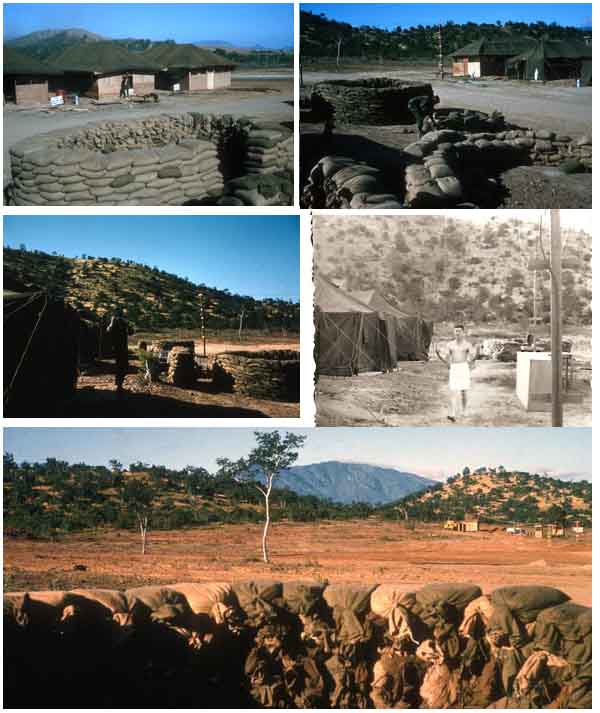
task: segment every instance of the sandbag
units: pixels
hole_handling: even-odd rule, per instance
[[[392,638],[400,643],[406,640],[419,644],[422,639],[423,632],[418,619],[410,612],[410,607],[415,601],[415,593],[406,591],[403,587],[391,584],[380,585],[372,592],[370,604],[372,612],[388,620],[388,633]]]
[[[375,708],[418,708],[419,698],[420,678],[418,666],[413,658],[409,656],[401,656],[385,652],[373,667],[373,678],[370,696]]]
[[[183,595],[166,587],[156,586],[144,586],[126,590],[125,594],[130,610],[140,604],[145,607],[151,621],[175,622],[188,616],[192,613],[186,599]]]
[[[240,607],[248,622],[255,626],[261,626],[277,620],[280,615],[280,606],[284,588],[280,582],[268,581],[251,581],[240,583],[233,583],[232,588]]]
[[[283,585],[283,591],[282,595],[284,604],[292,613],[305,616],[308,616],[315,612],[323,600],[323,593],[325,585],[309,583],[293,582],[285,582]]]
[[[420,696],[422,700],[422,707],[430,709],[443,709],[455,707],[458,697],[458,670],[451,671],[445,663],[437,663],[432,665],[427,669],[420,688]]]
[[[324,599],[332,610],[338,636],[342,642],[352,644],[357,643],[365,638],[366,634],[364,619],[369,610],[370,596],[374,587],[334,584],[328,586],[324,591]]]
[[[184,596],[193,613],[197,615],[202,614],[210,616],[218,625],[225,622],[227,616],[236,604],[236,599],[230,584],[222,582],[210,583],[183,582],[168,586],[168,588]]]
[[[563,604],[543,610],[537,617],[533,634],[534,645],[537,650],[547,651],[560,656],[564,656],[569,663],[576,665],[581,665],[591,661],[592,653],[592,609],[569,601]]]

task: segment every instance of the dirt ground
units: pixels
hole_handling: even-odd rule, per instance
[[[330,71],[304,72],[304,93],[309,95],[311,86],[317,82],[335,78],[356,79],[377,76],[429,82],[441,99],[440,109],[467,108],[490,113],[494,110],[502,112],[510,124],[525,128],[544,128],[575,137],[592,133],[592,87],[577,88],[558,83],[542,83],[501,80],[438,80],[431,68],[417,67],[393,69],[342,72],[338,73]],[[418,139],[414,126],[369,126],[337,124],[332,140],[325,146],[321,137],[322,125],[301,123],[301,188],[305,183],[309,172],[319,159],[328,153],[353,157],[380,168],[389,176],[391,193],[398,183],[394,178],[403,162],[401,149]],[[471,188],[470,199],[482,208],[590,208],[592,204],[592,174],[564,175],[559,169],[534,166],[522,166],[502,173],[496,186],[486,186],[480,197],[477,193],[477,185]]]
[[[449,392],[447,387],[448,371],[444,364],[437,361],[399,362],[397,370],[391,373],[363,374],[350,377],[320,376],[315,391],[317,426],[454,426],[447,418]],[[478,360],[471,374],[471,388],[468,395],[468,407],[466,415],[457,419],[456,426],[551,426],[551,412],[526,412],[515,394],[516,364],[489,360]],[[582,367],[576,370],[565,397],[564,410],[564,426],[592,426],[591,372]]]
[[[38,106],[22,107],[12,104],[4,104],[4,187],[10,182],[10,167],[9,148],[20,140],[53,130],[83,126],[89,123],[107,120],[114,121],[141,119],[158,114],[191,111],[242,116],[266,121],[293,122],[293,105],[294,93],[293,78],[282,72],[272,73],[263,70],[255,74],[246,72],[238,78],[234,75],[230,88],[204,93],[172,95],[168,92],[158,91],[160,103],[144,103],[132,101],[97,103],[84,97],[79,107],[71,106],[53,109]]]
[[[533,584],[554,586],[566,592],[578,603],[592,606],[592,571],[591,532],[578,542],[571,537],[549,540],[507,534],[501,530],[462,534],[444,531],[440,526],[418,525],[413,532],[400,523],[370,519],[366,521],[324,522],[315,524],[275,523],[270,534],[271,565],[263,564],[260,557],[261,525],[223,525],[176,531],[150,532],[147,555],[141,555],[138,534],[126,531],[112,531],[75,535],[56,542],[49,542],[4,538],[4,577],[6,590],[88,587],[97,586],[121,588],[147,583],[159,584],[180,581],[227,581],[255,579],[301,580],[306,581],[399,583],[409,588],[417,588],[431,582],[475,582],[488,592],[499,586]],[[84,565],[85,571],[73,570],[76,565]]]
[[[300,404],[263,400],[237,394],[218,392],[209,379],[200,379],[194,389],[185,389],[166,383],[164,371],[159,383],[148,385],[141,383],[139,375],[141,365],[131,344],[130,349],[130,368],[124,384],[126,393],[122,396],[117,396],[114,377],[114,359],[103,359],[85,368],[79,378],[76,398],[68,404],[60,415],[64,417],[137,417],[154,418],[158,417],[221,418],[298,418],[300,414]],[[207,356],[226,351],[254,351],[276,349],[286,349],[299,350],[299,340],[293,337],[269,338],[249,337],[242,342],[210,340],[207,344]],[[196,353],[202,353],[202,344],[196,339]],[[135,342],[142,338],[141,334],[135,336]]]

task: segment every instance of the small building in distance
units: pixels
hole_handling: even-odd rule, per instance
[[[47,104],[49,100],[50,89],[49,82],[57,79],[62,73],[59,69],[47,62],[39,60],[11,47],[4,46],[3,51],[3,89],[5,101],[13,101],[17,104],[36,103]]]
[[[488,76],[500,76],[523,80],[535,80],[580,79],[583,84],[591,84],[591,71],[592,47],[583,40],[560,40],[548,38],[536,38],[525,36],[507,36],[479,39],[453,52],[453,76],[468,76],[478,78]]]
[[[55,61],[56,66],[63,70],[68,88],[73,92],[96,99],[119,98],[123,82],[127,83],[130,94],[143,95],[152,92],[155,87],[155,76],[157,68],[139,53],[131,53],[121,46],[111,41],[100,41],[96,42],[86,42],[67,48]]]
[[[475,515],[465,515],[465,518],[462,520],[448,519],[444,525],[444,529],[461,532],[478,532],[480,529],[479,517]]]
[[[206,49],[190,44],[178,44],[170,42],[162,42],[154,45],[141,54],[147,61],[160,67],[156,80],[156,88],[171,91],[197,91],[221,89],[231,86],[231,73],[234,67],[233,63]]]

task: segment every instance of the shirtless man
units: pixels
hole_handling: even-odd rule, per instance
[[[440,353],[439,348],[436,348],[436,356],[449,367],[449,382],[450,396],[448,420],[455,422],[458,415],[459,402],[462,402],[462,415],[466,413],[467,399],[467,392],[470,387],[470,371],[476,359],[476,351],[472,344],[465,339],[464,325],[457,324],[454,329],[455,339],[449,342],[447,348],[447,355],[445,359]]]

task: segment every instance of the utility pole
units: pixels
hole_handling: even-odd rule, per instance
[[[438,74],[441,79],[444,79],[443,54],[442,24],[439,24],[437,34],[436,32],[438,43]]]
[[[560,221],[560,213],[558,209],[551,209],[551,347],[552,369],[552,427],[559,427],[563,426],[562,380],[562,317],[561,313],[562,293],[562,251]]]
[[[200,307],[201,329],[201,335],[203,342],[203,357],[206,357],[206,343],[205,320],[204,296],[201,295]]]

